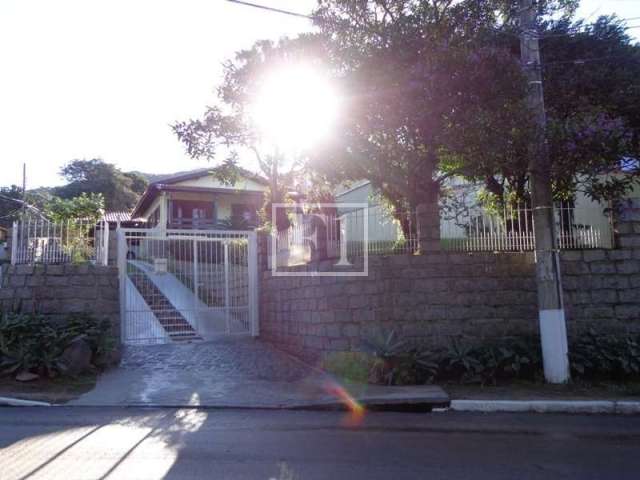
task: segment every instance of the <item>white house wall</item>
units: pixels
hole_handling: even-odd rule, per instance
[[[386,211],[383,206],[377,205],[374,191],[372,185],[368,182],[358,182],[355,187],[345,191],[337,196],[336,203],[356,203],[369,205],[368,212],[368,237],[370,242],[382,242],[395,241],[402,237],[400,227]],[[358,213],[349,213],[347,224],[347,238],[351,241],[363,240],[363,226],[364,220],[362,214]],[[338,210],[339,216],[353,210],[352,208],[339,209]]]
[[[181,187],[187,187],[210,188],[236,190],[266,191],[267,187],[263,184],[253,180],[244,178],[240,178],[236,183],[231,185],[221,182],[212,176],[211,175],[198,178],[187,180],[173,184],[173,185]]]

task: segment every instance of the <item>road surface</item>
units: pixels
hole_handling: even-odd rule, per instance
[[[640,417],[438,413],[425,414],[376,412],[359,417],[337,412],[304,412],[257,410],[140,409],[118,408],[52,407],[48,408],[0,408],[0,479],[160,479],[275,479],[280,480],[325,479],[475,479],[582,479],[640,479]]]

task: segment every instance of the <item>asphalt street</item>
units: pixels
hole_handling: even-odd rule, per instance
[[[249,410],[155,409],[65,407],[38,408],[0,408],[0,479],[157,479],[161,478],[192,479],[394,479],[617,479],[640,479],[640,417],[519,414],[415,413],[366,412],[362,415],[331,412]]]

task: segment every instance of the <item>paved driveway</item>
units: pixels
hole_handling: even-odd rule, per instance
[[[180,406],[187,405],[249,407],[280,407],[296,405],[324,398],[324,376],[264,342],[248,337],[226,337],[218,340],[185,344],[170,344],[151,346],[125,347],[120,367],[106,373],[99,378],[96,388],[71,403],[77,405],[147,405]]]

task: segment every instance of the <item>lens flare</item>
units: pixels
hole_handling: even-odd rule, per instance
[[[364,406],[357,401],[343,386],[335,382],[326,382],[324,387],[326,392],[340,400],[348,409],[348,415],[345,420],[344,423],[349,426],[357,426],[361,424],[364,418],[366,410]]]
[[[250,114],[265,140],[286,151],[298,151],[311,147],[329,134],[336,118],[339,102],[339,96],[331,83],[325,75],[316,69],[302,64],[273,72],[265,78],[258,95],[250,109]]]

